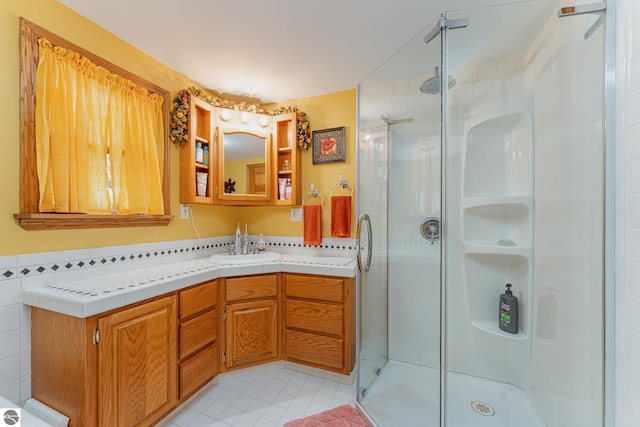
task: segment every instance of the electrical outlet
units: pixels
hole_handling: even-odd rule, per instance
[[[181,204],[180,206],[181,216],[180,214],[181,219],[188,219],[189,217],[189,211],[190,209],[188,204]]]
[[[291,221],[298,221],[296,222],[302,221],[302,208],[292,208],[291,211]]]

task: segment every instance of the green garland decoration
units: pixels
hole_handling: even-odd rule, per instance
[[[179,91],[173,101],[170,116],[170,138],[171,142],[181,145],[187,142],[188,138],[188,118],[190,107],[190,96],[193,95],[216,107],[226,108],[238,111],[243,111],[261,114],[276,115],[291,113],[295,112],[297,119],[297,134],[298,146],[300,149],[307,150],[311,144],[311,134],[307,114],[294,106],[281,107],[274,110],[268,110],[257,104],[248,104],[244,101],[239,103],[213,96],[194,86],[190,86]]]

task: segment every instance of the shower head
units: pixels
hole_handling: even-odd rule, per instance
[[[439,68],[437,65],[434,70],[434,76],[424,81],[420,88],[420,92],[433,95],[440,93],[440,77]],[[448,89],[452,88],[456,82],[452,76],[448,76]]]

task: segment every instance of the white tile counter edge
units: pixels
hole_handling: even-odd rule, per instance
[[[345,265],[323,264],[323,257],[306,257],[299,259],[284,256],[281,261],[240,265],[220,266],[209,263],[205,257],[120,273],[107,275],[60,284],[51,283],[41,287],[22,290],[22,300],[24,304],[49,310],[76,317],[83,318],[91,316],[147,299],[165,294],[216,278],[281,272],[311,274],[338,277],[355,277],[357,268],[355,258]]]

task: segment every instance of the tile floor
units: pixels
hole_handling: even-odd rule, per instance
[[[274,363],[224,374],[218,377],[160,423],[164,427],[278,427],[291,420],[300,418],[326,410],[346,403],[353,404],[354,398],[352,382],[350,377],[283,362]]]

